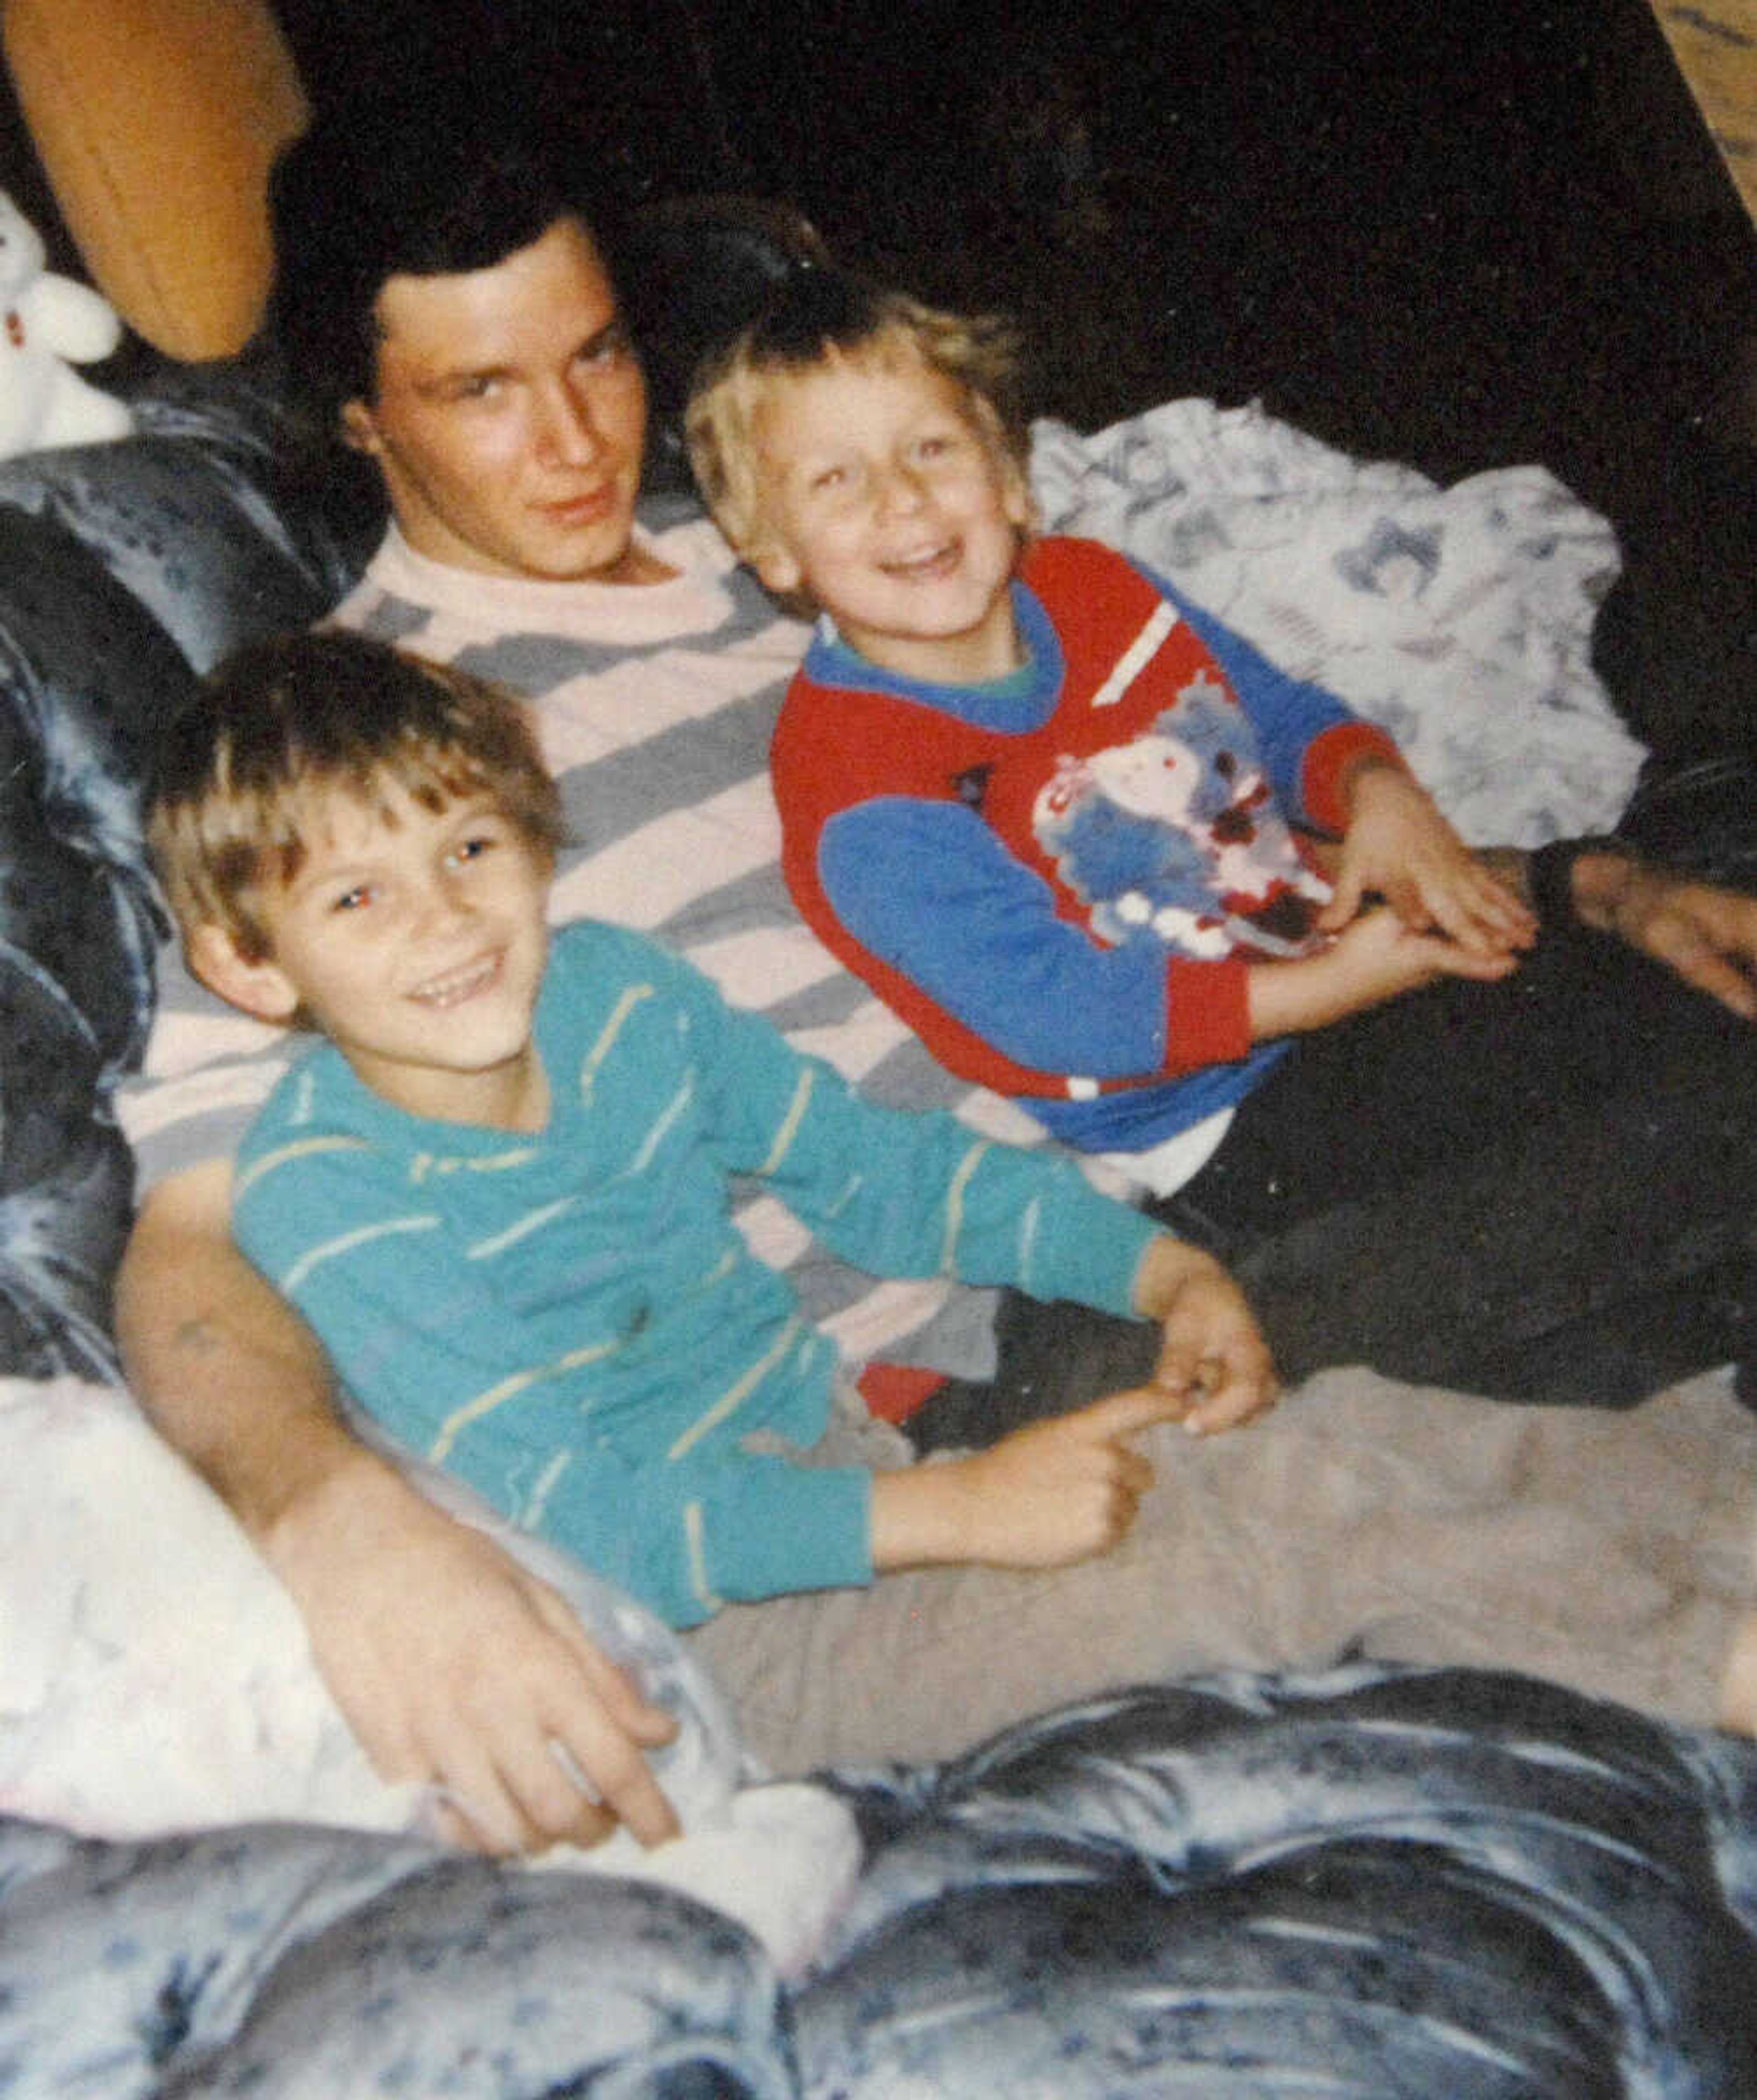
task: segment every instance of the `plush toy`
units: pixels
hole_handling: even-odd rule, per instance
[[[9,196],[0,191],[0,311],[4,314],[4,339],[0,343],[0,459],[39,448],[111,440],[129,434],[133,421],[126,405],[93,386],[71,369],[68,360],[82,363],[101,360],[116,349],[122,332],[116,313],[100,294],[81,283],[46,269],[46,251],[42,239]]]

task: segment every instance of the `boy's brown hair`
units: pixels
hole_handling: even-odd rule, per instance
[[[266,886],[293,881],[308,850],[300,830],[313,792],[341,788],[370,807],[382,783],[393,780],[422,805],[436,810],[457,798],[485,792],[532,845],[550,858],[564,836],[559,796],[519,701],[489,683],[357,634],[329,629],[250,645],[224,661],[173,715],[161,739],[148,837],[161,881],[185,938],[203,924],[219,929],[246,963],[267,960],[270,944],[251,901]]]
[[[703,364],[694,381],[686,414],[686,436],[691,461],[704,501],[734,549],[747,557],[762,543],[762,517],[754,421],[774,380],[817,370],[834,354],[863,360],[904,353],[953,383],[963,395],[976,423],[1007,465],[1023,479],[1029,464],[1029,423],[1023,408],[1020,342],[1012,325],[999,316],[963,316],[832,268],[797,267],[762,315]]]

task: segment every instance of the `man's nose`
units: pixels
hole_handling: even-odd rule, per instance
[[[541,442],[548,455],[565,464],[589,464],[603,449],[603,438],[596,421],[589,387],[567,380],[560,380],[543,396]]]

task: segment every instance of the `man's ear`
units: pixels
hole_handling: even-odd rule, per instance
[[[376,457],[382,449],[382,442],[369,404],[356,396],[344,403],[338,414],[342,439],[348,447],[364,454]]]
[[[288,978],[271,960],[248,961],[240,952],[232,934],[217,924],[205,921],[192,929],[185,943],[188,960],[194,974],[206,986],[229,1004],[262,1020],[279,1024],[289,1021],[299,1004],[298,995]]]

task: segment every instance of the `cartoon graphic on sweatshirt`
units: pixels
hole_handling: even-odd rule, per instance
[[[1277,956],[1304,953],[1313,945],[1312,923],[1330,889],[1304,859],[1258,762],[1250,721],[1223,686],[1204,672],[1138,737],[1079,761],[1066,760],[1036,799],[1033,831],[1063,881],[1088,907],[1092,930],[1114,945],[1147,936],[1193,959],[1219,959],[1242,943]]]

